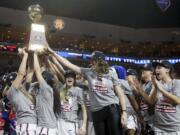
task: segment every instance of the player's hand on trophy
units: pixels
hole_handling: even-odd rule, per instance
[[[22,49],[23,55],[28,55],[27,50],[27,48],[25,47]]]
[[[27,48],[25,47],[23,48],[18,48],[18,54],[21,58],[23,55],[28,55],[27,50]]]
[[[21,56],[23,55],[23,49],[22,48],[18,48],[18,55]]]
[[[37,54],[38,55],[42,55],[46,53],[47,48],[41,47],[43,48],[38,48],[35,50],[29,50],[29,51]]]
[[[47,51],[48,53],[53,54],[55,52],[49,47],[48,46]]]
[[[47,56],[49,55],[48,48],[44,48],[40,51],[38,51],[38,54],[42,55]]]

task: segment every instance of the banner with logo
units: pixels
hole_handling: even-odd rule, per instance
[[[160,9],[164,12],[171,6],[171,0],[156,0],[156,3]]]

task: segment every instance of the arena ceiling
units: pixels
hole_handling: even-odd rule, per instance
[[[0,5],[2,7],[6,7],[10,8],[23,10],[27,10],[28,6],[32,4],[36,4],[39,3],[45,10],[46,14],[50,14],[60,16],[73,18],[103,23],[136,28],[163,28],[176,27],[180,27],[180,0],[171,0],[171,6],[166,12],[162,12],[156,4],[156,0],[1,0]]]

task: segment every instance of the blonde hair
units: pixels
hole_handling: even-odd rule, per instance
[[[67,99],[66,100],[67,97],[68,89],[66,85],[65,86],[61,92],[60,90],[60,100],[62,101],[66,101]]]

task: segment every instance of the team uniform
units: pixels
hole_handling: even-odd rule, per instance
[[[78,84],[77,84],[79,87],[83,89],[83,93],[85,105],[86,105],[87,113],[87,119],[88,117],[87,126],[87,135],[95,135],[94,126],[93,125],[92,114],[90,110],[90,100],[88,91],[88,87],[84,85]],[[83,119],[82,112],[82,111],[80,111],[79,114],[80,123],[78,124],[82,125],[82,120],[83,122],[82,117]]]
[[[169,99],[162,95],[163,94],[159,92],[158,95],[158,100],[155,107],[154,125],[154,130],[156,135],[180,135],[180,105],[175,105],[171,104]],[[180,80],[174,79],[169,83],[167,84],[162,84],[164,89],[172,94],[177,96],[180,97]]]
[[[58,131],[59,135],[77,135],[78,133],[78,128],[79,130],[78,123],[79,119],[78,118],[78,112],[79,106],[77,105],[80,105],[84,103],[83,94],[83,90],[78,87],[77,87],[74,86],[69,89],[68,88],[67,98],[68,96],[68,101],[61,101],[61,111],[60,115],[58,119]],[[60,91],[64,90],[65,85],[63,87]]]
[[[21,135],[25,135],[29,134],[30,135],[35,135],[36,133],[37,123],[37,119],[35,107],[31,101],[19,90],[18,90],[12,86],[11,86],[8,92],[7,97],[10,101],[11,104],[15,109],[17,121],[16,129],[16,133]]]
[[[134,97],[132,89],[127,80],[120,79],[120,85],[122,89],[123,89],[126,96],[125,97],[126,102],[127,114],[127,129],[129,129],[136,130],[138,125],[137,123],[137,119],[136,114],[129,101],[127,96],[129,95],[133,95]]]
[[[143,98],[141,98],[140,103],[140,110],[146,124],[152,128],[153,128],[153,120],[154,116],[153,112],[154,108],[149,105],[145,102]],[[151,81],[148,82],[144,84],[143,85],[143,90],[149,95],[151,94],[153,86]]]
[[[106,134],[111,135],[118,135],[122,133],[121,125],[120,120],[120,114],[119,100],[114,91],[114,86],[118,86],[119,84],[119,80],[111,75],[110,72],[107,74],[103,74],[103,75],[99,77],[97,73],[92,69],[88,68],[81,68],[81,72],[83,75],[88,81],[89,89],[90,105],[90,109],[92,113],[93,118],[93,122],[95,129],[96,134],[101,135],[101,134],[106,135]],[[106,131],[104,123],[106,122],[111,131],[111,133],[106,132]]]
[[[54,101],[53,94],[53,90],[46,82],[43,82],[39,83],[39,90],[36,97],[37,111],[38,126],[37,129],[37,135],[57,135],[57,131],[56,118],[53,109]]]

